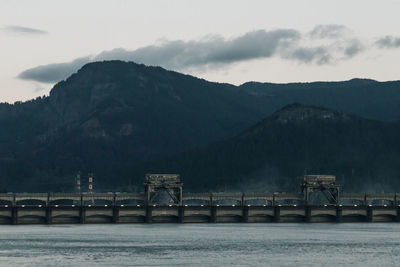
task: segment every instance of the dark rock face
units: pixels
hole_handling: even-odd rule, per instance
[[[66,80],[59,83],[51,90],[50,96],[12,105],[0,102],[0,189],[30,191],[67,191],[73,189],[73,175],[79,171],[84,173],[92,172],[96,173],[97,188],[107,189],[126,184],[141,185],[143,176],[135,176],[135,170],[146,162],[153,162],[190,149],[198,149],[236,135],[286,105],[295,102],[299,102],[328,107],[372,118],[393,121],[400,118],[400,82],[381,83],[370,80],[353,80],[341,83],[277,84],[248,83],[241,86],[209,82],[204,80],[159,68],[118,61],[107,61],[88,64]],[[279,114],[276,119],[281,123],[291,125],[294,120],[301,124],[305,119],[320,116],[326,120],[332,117],[346,119],[348,115],[332,111],[319,115],[305,106],[295,115],[288,111]]]
[[[342,122],[350,120],[350,116],[342,112],[316,107],[310,106],[306,106],[299,103],[295,103],[285,107],[278,112],[275,113],[274,119],[278,122],[285,124],[290,123],[306,123],[307,121],[316,120],[336,121],[337,122],[342,121]]]

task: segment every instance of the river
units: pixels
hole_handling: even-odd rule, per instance
[[[174,265],[195,266],[225,266],[229,265],[246,266],[332,266],[343,265],[366,266],[398,266],[400,259],[400,224],[392,223],[322,223],[316,224],[297,223],[279,224],[270,223],[266,224],[168,224],[66,225],[32,225],[0,226],[0,266],[170,266]]]

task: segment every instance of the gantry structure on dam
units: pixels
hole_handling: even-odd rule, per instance
[[[208,222],[213,223],[224,222],[351,222],[400,221],[400,194],[393,193],[387,194],[372,194],[360,193],[352,194],[340,193],[334,176],[320,175],[308,175],[304,177],[300,194],[286,193],[188,193],[183,191],[183,185],[178,174],[146,174],[144,193],[14,193],[0,194],[0,223],[7,224],[42,223],[52,224],[57,223],[142,223],[163,222],[194,223]]]

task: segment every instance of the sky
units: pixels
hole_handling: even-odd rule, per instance
[[[0,0],[0,102],[23,101],[48,94],[55,83],[65,79],[88,62],[116,59],[160,66],[213,81],[230,83],[238,85],[248,81],[272,82],[277,83],[348,80],[354,78],[368,78],[381,81],[400,80],[399,62],[400,58],[400,0],[282,0],[278,1],[258,0],[239,1],[231,0],[157,0],[153,1],[103,0],[69,1],[55,0]]]

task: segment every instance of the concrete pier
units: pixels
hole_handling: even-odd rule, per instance
[[[342,220],[342,206],[337,206],[336,209],[336,222],[340,223]]]
[[[274,222],[280,222],[280,210],[281,206],[274,206],[273,221]]]
[[[152,206],[146,206],[145,209],[146,212],[144,213],[146,214],[145,217],[145,222],[148,223],[152,223]]]

